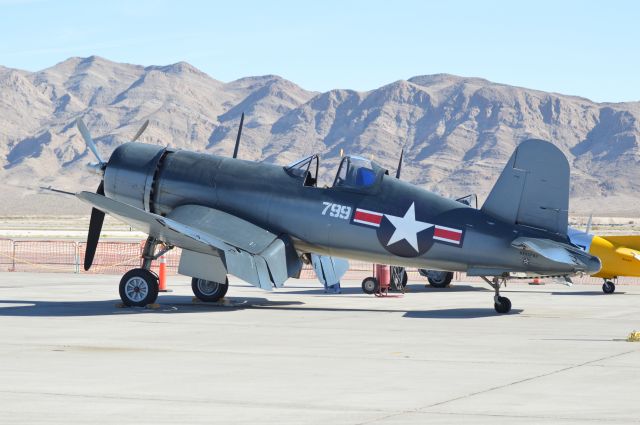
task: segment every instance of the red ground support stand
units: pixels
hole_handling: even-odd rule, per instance
[[[374,276],[377,281],[377,290],[375,293],[376,296],[388,296],[388,293],[390,285],[390,267],[386,265],[374,264]]]
[[[367,294],[373,294],[379,297],[389,297],[387,296],[396,297],[388,294],[391,284],[391,275],[390,266],[387,265],[373,264],[373,275],[364,279],[362,283],[362,290]]]

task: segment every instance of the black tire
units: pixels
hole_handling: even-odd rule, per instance
[[[449,286],[453,278],[453,272],[429,271],[428,275],[428,279],[429,283],[432,287],[439,288],[444,288]]]
[[[197,278],[192,278],[192,290],[195,296],[200,300],[206,302],[217,302],[225,296],[228,290],[228,278],[226,278],[224,283],[215,282]]]
[[[504,314],[508,313],[511,309],[511,304],[510,300],[506,297],[498,297],[498,302],[494,302],[494,307],[497,313]]]
[[[122,302],[126,305],[132,307],[143,307],[149,304],[153,304],[157,299],[159,290],[158,277],[155,273],[145,269],[137,268],[129,271],[123,275],[119,285],[119,292]]]
[[[373,294],[378,291],[379,285],[377,279],[373,277],[366,277],[362,282],[362,289],[364,293],[369,294]]]
[[[605,294],[611,294],[615,292],[615,285],[613,282],[609,281],[604,281],[606,282],[602,285],[602,289]]]
[[[391,287],[396,290],[401,291],[406,287],[408,281],[408,277],[405,268],[403,267],[392,266],[390,270],[391,280]]]

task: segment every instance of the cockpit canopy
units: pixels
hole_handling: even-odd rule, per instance
[[[388,174],[387,170],[383,168],[373,161],[357,156],[345,156],[341,162],[334,183],[333,187],[368,188],[374,186],[378,181],[380,176],[384,174]]]
[[[304,186],[316,186],[317,182],[319,162],[319,158],[317,154],[314,154],[294,162],[285,167],[285,170],[291,175],[295,177],[302,178]]]
[[[341,161],[332,187],[340,187],[365,190],[375,186],[380,180],[382,175],[388,174],[388,171],[373,161],[357,156],[344,156]],[[318,181],[319,156],[314,154],[292,163],[284,167],[287,173],[294,177],[301,179],[304,186],[316,186]]]

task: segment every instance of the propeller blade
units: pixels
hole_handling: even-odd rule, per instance
[[[402,148],[401,153],[399,160],[396,174],[396,178],[399,179],[401,174],[401,170],[403,158],[404,148]]]
[[[240,140],[243,126],[244,116],[245,116],[244,111],[241,116],[241,118],[238,130],[236,141],[232,158],[236,158],[237,157]]]
[[[138,140],[139,138],[144,132],[149,124],[149,120],[146,120],[136,134],[132,140],[134,142]]]
[[[86,246],[84,261],[84,270],[88,271],[93,263],[105,215],[105,213],[93,207],[91,214]],[[97,193],[104,196],[104,182],[101,182],[97,190]]]
[[[100,163],[102,164],[104,163],[91,136],[89,131],[81,118],[78,118],[77,123],[77,127],[90,150],[91,150]]]
[[[588,220],[586,227],[585,233],[590,233],[592,225],[592,219],[593,213],[591,213]]]

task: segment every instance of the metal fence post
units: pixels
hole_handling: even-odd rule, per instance
[[[15,241],[13,240],[11,240],[12,250],[12,266],[10,271],[15,271],[16,267],[16,254]]]
[[[74,271],[77,275],[78,274],[80,269],[79,260],[79,245],[77,241],[74,241],[74,248],[75,258]]]

